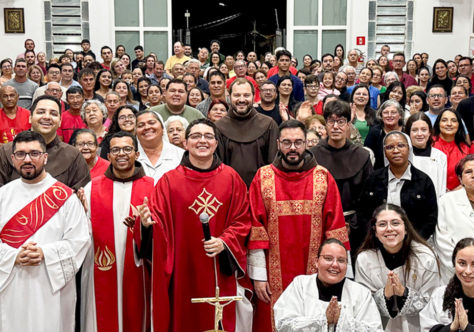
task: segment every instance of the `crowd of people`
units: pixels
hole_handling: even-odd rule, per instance
[[[341,44],[318,60],[308,53],[300,60],[283,48],[264,54],[238,52],[234,55],[222,54],[218,39],[194,53],[191,46],[178,41],[173,44],[173,55],[164,60],[136,45],[133,60],[123,45],[101,47],[99,62],[88,40],[82,40],[80,53],[68,49],[60,57],[47,60],[44,52],[37,51],[34,41],[27,38],[23,54],[0,61],[0,331],[199,331],[213,329],[241,332],[259,331],[474,331],[474,145],[474,80],[473,59],[462,55],[430,62],[428,53],[416,53],[410,58],[383,45],[379,57],[363,62],[357,49],[346,51]]]

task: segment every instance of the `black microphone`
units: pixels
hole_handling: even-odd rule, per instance
[[[204,212],[200,214],[199,218],[202,224],[203,232],[205,240],[206,241],[210,240],[211,238],[210,230],[209,225],[209,215],[205,212]]]

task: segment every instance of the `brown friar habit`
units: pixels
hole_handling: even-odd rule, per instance
[[[355,213],[357,201],[359,197],[365,182],[373,170],[368,151],[362,147],[355,144],[348,140],[342,148],[336,148],[329,145],[327,139],[323,139],[314,147],[311,150],[315,156],[318,163],[329,171],[336,181],[340,194],[346,221],[350,224],[351,230],[349,238],[350,238],[351,249],[355,252],[355,249],[359,247],[366,234],[358,234],[358,227]]]
[[[260,167],[270,164],[273,160],[277,151],[277,140],[279,133],[278,127],[275,121],[270,117],[261,114],[252,108],[249,112],[244,115],[238,115],[232,108],[229,112],[227,116],[216,122],[216,125],[220,132],[218,153],[222,161],[236,170],[246,184],[248,189],[255,174]]]

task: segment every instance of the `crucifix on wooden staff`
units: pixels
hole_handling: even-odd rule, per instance
[[[242,296],[232,296],[220,297],[220,292],[218,284],[217,270],[216,265],[216,257],[213,257],[214,263],[215,285],[216,285],[215,292],[215,297],[199,298],[192,298],[191,301],[193,303],[207,303],[215,307],[215,312],[214,329],[205,331],[203,332],[225,332],[222,322],[223,318],[223,311],[224,307],[232,303],[232,302],[242,300]],[[206,241],[211,238],[208,224],[209,220],[209,215],[206,213],[201,213],[200,218],[201,223],[203,224],[203,228]],[[218,327],[221,326],[222,330]],[[221,303],[226,302],[223,304]]]

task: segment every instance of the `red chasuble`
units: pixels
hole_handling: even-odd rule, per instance
[[[118,319],[117,271],[115,247],[114,227],[127,227],[122,224],[114,226],[113,213],[113,181],[103,175],[93,179],[91,186],[91,218],[94,247],[94,281],[97,321],[97,328],[98,332],[118,331],[119,324]],[[129,230],[127,234],[124,263],[122,313],[123,311],[123,331],[142,332],[144,328],[146,308],[145,279],[145,271],[143,265],[137,267],[134,260],[133,233]],[[133,182],[131,199],[130,216],[136,215],[135,207],[142,204],[145,196],[149,196],[153,190],[154,179],[145,176]]]
[[[39,230],[44,225],[51,219],[73,193],[72,189],[58,181],[50,187],[42,194],[29,203],[19,211],[5,224],[0,233],[0,237],[1,241],[15,248],[19,248],[22,244]]]
[[[319,246],[326,238],[336,238],[342,241],[348,250],[350,249],[339,192],[335,181],[328,171],[320,166],[301,172],[284,172],[269,164],[259,169],[250,187],[249,196],[253,222],[248,249],[265,249],[268,280],[272,294],[271,299],[271,304],[267,304],[257,299],[257,306],[254,318],[253,331],[275,331],[272,307],[281,294],[297,275],[306,274],[313,274],[317,272],[316,263]]]
[[[211,172],[200,172],[181,166],[165,174],[157,184],[150,205],[154,219],[163,227],[167,238],[167,256],[166,271],[171,277],[169,288],[170,308],[170,331],[180,332],[187,331],[202,331],[212,329],[214,325],[214,307],[204,303],[191,304],[191,298],[213,297],[215,293],[215,283],[213,259],[206,256],[203,246],[203,233],[199,215],[205,211],[210,217],[209,223],[212,236],[222,239],[237,263],[238,278],[244,277],[246,270],[246,254],[245,241],[251,226],[246,186],[237,173],[228,166],[222,164]],[[160,330],[159,309],[163,299],[158,295],[159,290],[154,283],[162,278],[161,271],[154,266],[152,275],[153,289],[152,295],[153,301],[153,323],[155,332]],[[220,272],[219,260],[216,258],[220,292],[220,296],[237,296],[236,276],[227,276]],[[235,330],[235,302],[223,308],[224,330],[231,332]],[[153,245],[153,265],[158,254],[157,250],[161,245],[155,237]]]

